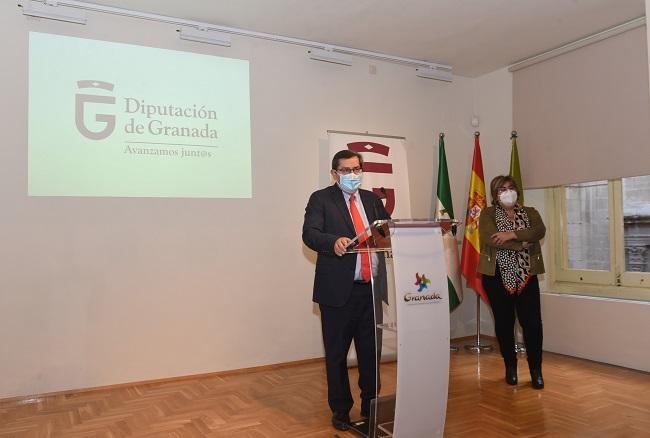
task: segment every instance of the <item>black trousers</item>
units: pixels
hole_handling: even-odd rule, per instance
[[[519,294],[510,295],[503,285],[498,265],[494,276],[482,275],[482,283],[490,301],[494,317],[496,334],[504,361],[506,366],[515,366],[517,362],[514,333],[515,311],[523,331],[529,369],[541,368],[543,334],[540,304],[540,291],[537,276],[532,276],[523,291]]]
[[[362,402],[361,411],[366,414],[369,410],[370,400],[376,397],[377,385],[377,362],[375,342],[375,327],[371,284],[361,284],[355,283],[351,296],[347,303],[341,307],[332,307],[320,304],[322,331],[325,350],[326,369],[328,388],[328,403],[333,412],[348,413],[354,404],[350,389],[347,365],[347,355],[353,339],[358,362],[359,377],[358,384],[361,390],[361,396]]]

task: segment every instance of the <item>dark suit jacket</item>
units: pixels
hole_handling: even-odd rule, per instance
[[[312,193],[306,208],[302,233],[303,242],[310,248],[318,253],[314,283],[313,296],[313,301],[320,304],[337,307],[343,306],[348,301],[354,282],[354,273],[356,265],[356,254],[347,254],[341,257],[336,256],[333,251],[335,241],[340,237],[352,238],[356,235],[353,223],[342,192],[339,186],[336,184]],[[370,191],[359,189],[359,193],[369,224],[378,219],[389,219],[389,216],[378,196]]]

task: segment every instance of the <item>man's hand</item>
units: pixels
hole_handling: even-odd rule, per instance
[[[517,235],[513,232],[498,232],[494,234],[491,237],[493,241],[496,245],[501,245],[506,242],[510,240],[515,240]]]
[[[334,253],[338,256],[343,256],[345,253],[347,247],[352,241],[353,240],[346,237],[340,237],[335,241],[334,248]]]

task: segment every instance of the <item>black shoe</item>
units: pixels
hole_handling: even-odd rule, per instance
[[[334,412],[332,418],[332,424],[334,428],[341,431],[345,431],[349,429],[350,418],[348,413]]]
[[[532,387],[535,389],[543,389],[544,387],[544,382],[540,368],[530,369]]]
[[[505,380],[507,384],[512,385],[517,385],[518,381],[517,372],[517,367],[516,365],[514,366],[506,366],[506,371]]]

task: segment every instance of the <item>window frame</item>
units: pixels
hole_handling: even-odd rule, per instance
[[[625,271],[623,203],[622,179],[607,180],[608,191],[609,241],[610,269],[606,271],[578,269],[568,269],[568,257],[566,207],[566,196],[565,185],[546,189],[545,203],[551,220],[549,230],[551,234],[550,239],[551,247],[549,252],[552,269],[551,278],[552,288],[559,292],[602,297],[650,301],[650,272],[635,272]]]
[[[650,288],[650,272],[634,272],[625,270],[624,229],[623,202],[623,188],[622,179],[609,182],[614,186],[616,195],[614,199],[615,203],[613,214],[617,223],[616,236],[616,250],[620,255],[619,264],[621,265],[616,267],[619,274],[617,281],[619,286],[639,288]]]

